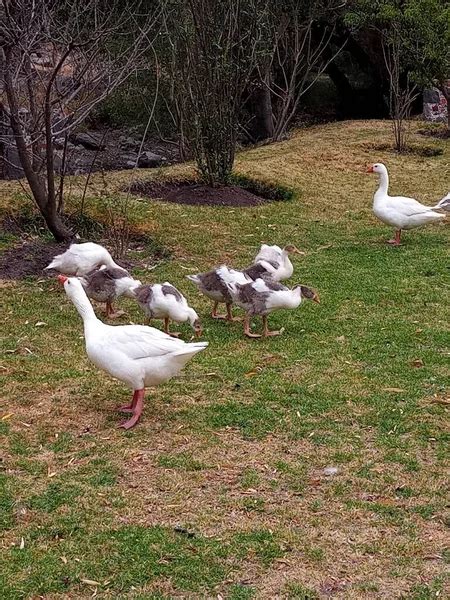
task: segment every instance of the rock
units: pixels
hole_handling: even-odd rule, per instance
[[[138,150],[140,145],[140,141],[131,137],[125,136],[121,136],[119,139],[119,144],[122,149],[131,150]]]
[[[70,141],[77,145],[80,145],[89,150],[104,150],[106,146],[104,142],[104,138],[103,134],[92,132],[86,132],[84,133],[75,133],[70,136]]]
[[[129,153],[125,154],[124,154],[119,157],[120,168],[135,168],[138,157],[137,154]]]
[[[323,474],[326,476],[333,476],[339,473],[339,468],[330,466],[331,467],[325,467],[327,468],[323,469]]]
[[[159,155],[149,151],[141,153],[139,157],[138,163],[138,167],[143,168],[152,168],[160,166],[166,159]]]

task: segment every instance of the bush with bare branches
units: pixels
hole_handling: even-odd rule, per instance
[[[186,137],[193,153],[202,179],[210,185],[228,182],[232,169],[235,154],[239,112],[248,80],[265,46],[264,34],[267,30],[267,8],[270,0],[223,0],[219,2],[212,0],[180,0],[168,5],[164,15],[165,27],[165,37],[170,47],[169,76],[172,80],[171,99],[177,115],[182,137]]]
[[[70,239],[71,233],[62,220],[63,198],[63,171],[58,186],[55,177],[55,138],[64,138],[66,147],[68,133],[83,122],[97,104],[107,97],[133,73],[145,67],[147,62],[146,54],[152,42],[159,8],[149,14],[148,2],[121,2],[117,0],[74,0],[70,2],[51,2],[47,0],[5,0],[1,5],[0,40],[0,112],[6,125],[11,131],[20,161],[35,201],[55,239],[59,241]]]

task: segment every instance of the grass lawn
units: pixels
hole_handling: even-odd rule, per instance
[[[441,156],[425,158],[375,149],[390,140],[389,122],[338,123],[297,131],[290,140],[240,153],[235,168],[245,175],[295,188],[294,200],[243,209],[197,207],[133,200],[140,208],[141,227],[172,253],[151,271],[135,270],[143,281],[169,281],[179,286],[204,318],[204,338],[211,344],[176,379],[149,393],[140,425],[128,432],[118,429],[116,406],[128,400],[129,391],[87,362],[80,318],[55,280],[0,281],[3,325],[1,445],[0,502],[1,553],[0,560],[0,598],[130,598],[144,600],[180,597],[231,599],[399,598],[421,600],[446,596],[445,569],[449,556],[445,469],[448,438],[448,401],[445,386],[448,369],[448,224],[439,224],[405,234],[401,248],[390,248],[384,242],[393,232],[373,217],[370,206],[378,178],[364,173],[368,162],[383,161],[390,167],[391,191],[433,204],[447,192],[450,178],[450,150],[444,141],[430,141],[413,132],[413,142],[444,148]],[[321,305],[305,302],[300,309],[272,314],[269,325],[286,330],[280,338],[249,340],[242,336],[242,325],[211,321],[208,303],[184,277],[222,262],[238,267],[248,264],[262,241],[283,245],[294,242],[307,255],[295,258],[294,279],[319,290]],[[3,211],[26,201],[17,183],[2,182]],[[115,194],[130,178],[130,172],[106,174],[108,194]],[[90,184],[88,206],[94,212],[105,181],[97,174]],[[126,299],[119,303],[133,323],[144,320],[136,304]],[[171,176],[191,169],[180,165],[163,171]],[[2,237],[3,250],[18,242],[13,235]],[[139,178],[153,177],[152,171],[138,171]],[[75,193],[85,180],[74,178]],[[191,331],[182,325],[185,340]]]

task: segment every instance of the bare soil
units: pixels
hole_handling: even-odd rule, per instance
[[[65,251],[70,244],[65,243],[47,242],[39,240],[33,240],[31,241],[23,241],[13,247],[6,250],[0,255],[0,279],[9,280],[18,280],[29,277],[44,276],[43,269],[50,263],[54,256]]]
[[[156,181],[139,181],[132,188],[132,193],[151,198],[179,204],[194,205],[246,207],[257,206],[267,202],[273,201],[273,198],[265,198],[241,187],[234,185],[212,187],[194,182],[190,181],[154,182]]]
[[[429,128],[425,128],[417,131],[419,134],[428,137],[432,137],[438,139],[450,139],[450,129],[445,128],[433,129]]]

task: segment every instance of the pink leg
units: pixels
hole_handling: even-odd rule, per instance
[[[390,239],[387,243],[393,245],[393,246],[397,246],[401,245],[401,240],[400,242],[401,234],[401,229],[397,230],[396,230],[394,239]]]
[[[226,320],[230,322],[236,321],[240,321],[241,320],[237,317],[233,317],[232,312],[232,304],[227,303],[226,305],[227,313]]]
[[[133,396],[133,400],[135,397],[135,404],[133,409],[132,416],[129,420],[123,422],[118,426],[127,430],[135,426],[139,420],[142,413],[143,407],[144,394],[145,390],[141,389],[142,390],[137,390]]]
[[[246,314],[244,318],[244,333],[247,337],[254,338],[259,338],[262,336],[259,334],[255,334],[250,332],[250,318],[248,314]]]
[[[263,315],[262,317],[263,323],[263,335],[264,337],[271,336],[276,336],[281,334],[281,331],[270,331],[268,328],[267,315]]]
[[[214,302],[213,308],[211,313],[211,317],[215,319],[218,319],[222,320],[227,318],[226,317],[222,315],[217,314],[218,302]]]
[[[109,302],[106,302],[106,314],[107,318],[114,319],[123,315],[124,311],[121,310],[115,311],[113,307],[111,302],[107,301]]]
[[[164,321],[164,332],[172,337],[178,338],[180,334],[179,332],[170,332],[169,329],[169,318],[165,318]]]
[[[139,391],[135,390],[133,394],[132,400],[131,403],[124,405],[120,406],[118,410],[121,412],[132,413],[133,413],[136,404],[137,396]]]

